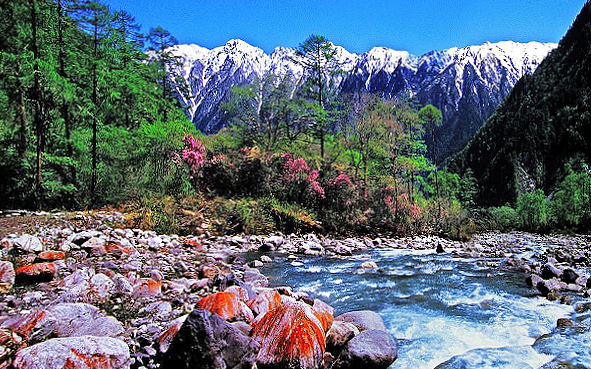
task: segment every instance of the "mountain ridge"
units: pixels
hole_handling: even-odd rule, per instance
[[[379,94],[385,98],[415,97],[422,105],[430,103],[443,111],[443,125],[438,129],[437,136],[442,138],[438,143],[442,159],[458,151],[486,120],[523,75],[534,71],[546,55],[558,45],[552,43],[503,41],[431,52],[418,56],[403,51],[380,47],[375,47],[362,54],[351,53],[340,46],[336,46],[336,56],[344,73],[335,76],[333,82],[338,93],[348,93],[365,91]],[[291,58],[296,50],[288,47],[277,47],[269,55],[259,48],[239,39],[233,39],[220,46],[210,49],[194,44],[175,45],[168,50],[183,62],[175,71],[189,84],[191,95],[189,99],[181,97],[181,102],[196,127],[206,133],[213,133],[226,126],[219,105],[228,95],[233,86],[250,83],[268,74],[283,76],[289,74],[300,83],[304,74],[302,67],[294,63]]]

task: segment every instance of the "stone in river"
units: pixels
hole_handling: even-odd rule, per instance
[[[546,280],[549,280],[553,278],[559,278],[561,274],[560,270],[553,265],[549,263],[545,263],[547,264],[542,265],[540,269],[541,277]]]
[[[326,335],[326,340],[327,350],[333,353],[338,353],[344,347],[347,342],[360,333],[357,327],[351,323],[343,321],[335,320]]]
[[[356,311],[345,313],[341,315],[336,317],[335,320],[349,322],[356,326],[360,331],[369,330],[379,330],[386,331],[386,328],[382,319],[379,314],[372,311],[366,310]]]
[[[337,358],[331,369],[351,369],[355,368],[372,369],[386,369],[397,359],[397,344],[390,334],[381,330],[367,330],[362,332],[347,342],[346,346]]]
[[[568,268],[563,271],[561,279],[564,282],[568,284],[572,284],[576,283],[576,282],[579,277],[579,275],[573,270],[569,268]]]

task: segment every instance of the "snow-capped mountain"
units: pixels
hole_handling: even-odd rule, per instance
[[[431,103],[442,110],[444,119],[437,144],[442,157],[446,157],[461,148],[481,126],[524,74],[533,72],[549,52],[558,45],[551,43],[520,43],[506,41],[462,48],[453,48],[443,51],[434,51],[421,56],[415,56],[405,51],[398,51],[382,47],[376,47],[361,55],[350,52],[336,45],[336,57],[344,72],[333,77],[337,92],[346,93],[364,91],[380,94],[386,98],[398,98],[404,96],[415,96],[421,104]],[[182,102],[196,127],[207,133],[214,132],[225,126],[218,106],[230,92],[231,87],[252,82],[256,77],[262,78],[269,73],[280,76],[290,75],[297,81],[303,81],[303,69],[290,59],[295,53],[294,49],[279,47],[270,54],[239,39],[234,39],[221,46],[210,50],[196,45],[176,45],[169,50],[182,61],[177,71],[187,82],[193,95]]]

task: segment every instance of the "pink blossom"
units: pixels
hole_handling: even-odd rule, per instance
[[[205,156],[204,157],[205,149],[202,143],[190,134],[186,134],[183,140],[185,144],[185,147],[182,152],[182,156],[183,160],[188,163],[193,171],[198,171],[200,167],[204,164]]]
[[[319,182],[315,181],[311,183],[311,186],[310,193],[314,193],[314,192],[321,196],[323,198],[325,197],[325,193],[324,189],[320,186]]]
[[[351,185],[352,187],[352,182],[348,176],[346,174],[342,173],[335,178],[330,180],[329,179],[328,185],[330,186],[334,186],[342,184],[345,184],[350,187]]]

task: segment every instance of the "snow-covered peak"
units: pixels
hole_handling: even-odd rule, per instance
[[[402,64],[409,64],[415,57],[408,52],[395,50],[384,47],[375,47],[361,56],[369,72],[375,72],[381,70],[391,73]]]

